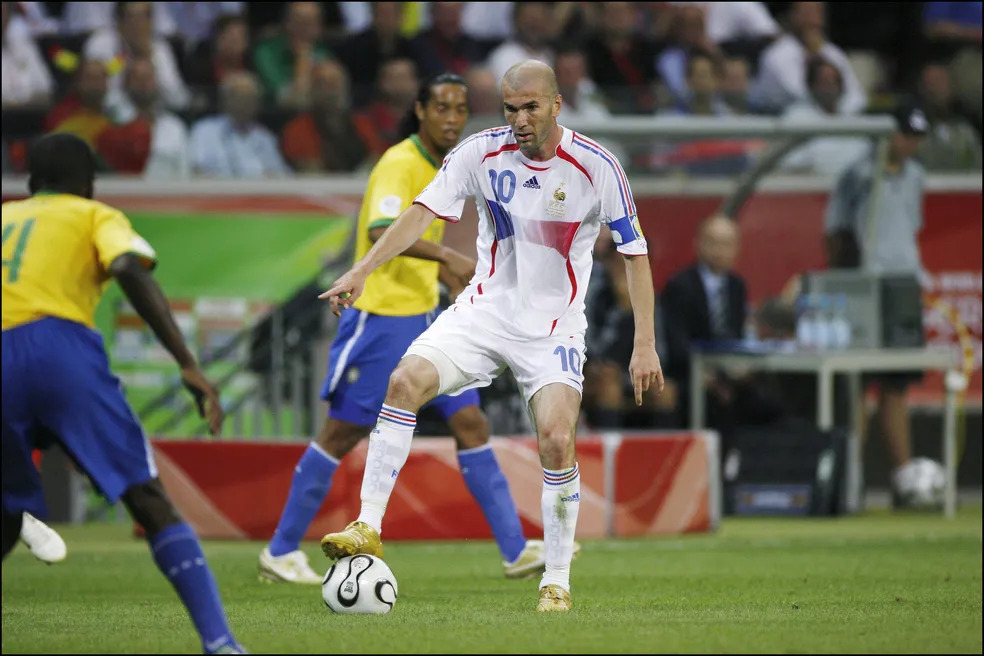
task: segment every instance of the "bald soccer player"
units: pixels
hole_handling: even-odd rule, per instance
[[[635,323],[634,347],[630,367],[637,405],[651,386],[662,391],[663,379],[654,336],[654,294],[647,249],[625,174],[617,159],[597,143],[556,123],[563,104],[552,68],[529,59],[510,68],[501,81],[503,113],[509,125],[476,133],[449,152],[435,178],[402,213],[367,254],[319,298],[329,299],[336,314],[358,301],[369,274],[416,243],[435,217],[457,223],[466,199],[474,196],[479,212],[476,271],[465,291],[411,345],[390,378],[385,400],[371,435],[361,492],[362,512],[344,531],[324,536],[321,547],[329,558],[381,551],[382,518],[401,468],[408,457],[418,409],[436,396],[487,386],[508,367],[517,381],[536,430],[544,477],[541,500],[547,566],[539,583],[537,611],[566,611],[571,608],[570,571],[580,496],[579,470],[575,457],[575,434],[581,399],[585,345],[584,297],[592,265],[592,249],[603,223],[610,227],[617,249],[624,257]]]

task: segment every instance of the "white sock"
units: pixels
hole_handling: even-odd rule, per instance
[[[565,590],[570,590],[570,566],[573,555],[573,546],[579,507],[580,476],[578,466],[576,462],[572,468],[560,470],[544,470],[544,481],[541,499],[541,505],[544,533],[546,568],[540,583],[540,588],[550,584],[560,585]]]
[[[398,476],[409,455],[416,418],[414,413],[383,404],[376,426],[371,432],[366,464],[361,489],[361,510],[358,520],[367,524],[380,533],[384,513]]]

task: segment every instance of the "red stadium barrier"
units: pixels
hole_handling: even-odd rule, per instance
[[[717,434],[707,431],[625,435],[615,434],[578,436],[577,457],[581,474],[581,503],[576,534],[583,538],[702,532],[715,530],[720,518]],[[180,512],[203,538],[269,540],[277,524],[291,484],[294,468],[307,444],[290,444],[154,440],[159,475]],[[454,443],[449,439],[416,438],[387,509],[384,527],[386,540],[492,538],[492,534],[476,502],[471,497],[459,472]],[[542,536],[540,501],[543,476],[534,438],[492,438],[493,448],[509,484],[526,534],[530,537]],[[368,448],[365,440],[343,461],[334,476],[332,489],[304,538],[318,541],[326,532],[337,531],[359,515],[362,473]]]

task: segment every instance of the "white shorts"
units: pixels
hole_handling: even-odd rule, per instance
[[[566,334],[528,340],[506,338],[492,333],[483,324],[488,321],[474,309],[455,305],[442,313],[407,349],[406,354],[422,357],[433,363],[439,373],[440,385],[437,395],[454,395],[469,389],[487,386],[508,367],[514,375],[527,407],[535,393],[548,384],[562,383],[582,393],[585,346],[583,334],[570,335]]]

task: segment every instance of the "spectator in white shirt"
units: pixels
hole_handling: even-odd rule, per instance
[[[587,77],[587,66],[584,55],[580,50],[571,48],[557,52],[554,67],[559,91],[562,97],[562,107],[559,120],[563,121],[570,118],[596,120],[610,117],[610,113],[601,98],[594,82]]]
[[[670,4],[680,6],[695,5],[700,7],[704,13],[707,36],[716,44],[737,41],[747,41],[775,37],[780,31],[778,25],[762,2],[674,2]]]
[[[716,61],[720,61],[722,57],[721,51],[709,37],[705,27],[706,23],[704,9],[696,4],[677,8],[672,24],[673,45],[665,50],[657,57],[656,66],[662,80],[670,92],[673,102],[678,105],[686,105],[688,94],[687,72],[689,58],[696,53],[702,53],[711,57]]]
[[[220,87],[220,101],[224,114],[201,119],[193,127],[190,134],[192,168],[195,173],[210,176],[226,178],[243,178],[286,177],[290,172],[278,149],[276,137],[265,127],[255,121],[260,97],[259,82],[253,74],[246,72],[237,72],[224,77]]]
[[[788,32],[775,41],[761,55],[755,93],[757,102],[764,108],[770,111],[780,112],[794,102],[809,101],[809,91],[806,81],[806,62],[812,56],[820,55],[837,67],[841,75],[844,91],[839,110],[847,114],[855,114],[863,111],[867,103],[866,95],[843,50],[828,41],[825,34],[825,2],[795,2],[787,11]]]
[[[462,15],[462,28],[463,32],[475,39],[489,41],[499,41],[509,39],[513,34],[513,24],[514,2],[466,2]]]
[[[71,35],[92,33],[98,30],[110,29],[114,27],[117,20],[121,5],[134,3],[120,2],[65,2],[62,14],[62,32]],[[169,6],[178,3],[166,2],[146,3],[152,5],[154,32],[156,36],[169,37],[175,34],[176,26],[169,10]]]
[[[541,2],[520,2],[513,5],[513,17],[515,36],[502,44],[490,54],[487,63],[500,81],[511,66],[528,59],[538,60],[549,65],[553,65],[553,52],[549,45],[549,40],[553,30],[551,23],[552,13],[549,3]]]
[[[141,58],[130,61],[124,75],[124,90],[136,113],[133,119],[144,121],[149,125],[151,134],[149,153],[143,173],[146,179],[186,179],[190,172],[188,145],[188,131],[181,119],[161,107],[158,87],[154,65],[149,59]]]
[[[174,111],[188,107],[190,94],[181,76],[171,47],[167,41],[153,34],[152,2],[119,2],[116,7],[116,26],[98,30],[85,42],[84,53],[86,58],[105,62],[112,75],[110,82],[110,92],[107,97],[107,109],[115,113],[125,110],[126,99],[122,91],[122,71],[128,60],[137,57],[149,57],[154,63],[159,88],[164,105]]]
[[[4,108],[24,106],[45,107],[50,103],[53,87],[53,80],[38,47],[27,29],[16,30],[10,29],[12,25],[12,3],[2,2],[2,104]]]
[[[871,147],[869,140],[859,137],[818,137],[811,140],[789,153],[778,166],[782,170],[825,175],[833,177],[838,175],[868,152]],[[808,62],[806,77],[810,92],[810,99],[790,106],[784,113],[784,118],[790,121],[806,120],[815,122],[844,113],[839,109],[844,91],[842,78],[836,66],[821,57],[814,57]]]

